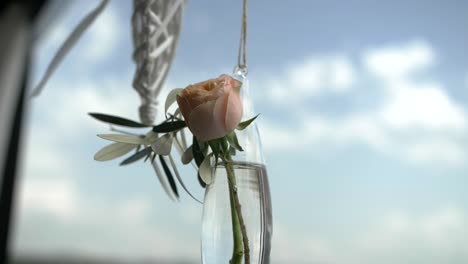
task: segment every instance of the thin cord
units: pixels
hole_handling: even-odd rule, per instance
[[[243,0],[242,23],[241,21],[241,33],[239,49],[238,54],[238,68],[242,69],[246,69],[247,67],[247,53],[246,49],[247,33],[247,0]]]

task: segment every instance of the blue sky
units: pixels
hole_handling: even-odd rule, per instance
[[[466,263],[468,259],[468,196],[466,191],[468,151],[468,58],[464,51],[468,44],[466,2],[461,1],[251,1],[249,12],[248,57],[251,91],[257,111],[262,114],[259,122],[268,164],[274,211],[273,263]],[[18,255],[27,253],[50,254],[66,253],[116,257],[129,260],[142,259],[190,260],[198,263],[201,206],[184,195],[178,204],[166,198],[148,164],[118,168],[118,162],[98,163],[91,158],[105,143],[94,135],[107,131],[107,126],[90,119],[86,112],[106,112],[137,119],[138,95],[130,88],[135,65],[131,61],[130,17],[131,1],[112,1],[105,12],[65,60],[40,97],[31,102],[18,213],[14,239],[14,252]],[[240,24],[240,1],[188,1],[177,55],[161,98],[171,89],[230,72],[236,61]],[[96,3],[92,1],[75,1],[40,40],[35,55],[33,83],[37,82],[54,52],[73,27]],[[203,196],[188,168],[184,173],[198,197]]]

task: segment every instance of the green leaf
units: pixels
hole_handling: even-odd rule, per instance
[[[206,187],[206,184],[202,179],[199,173],[197,173],[197,178],[201,187],[204,188]]]
[[[108,140],[116,142],[132,144],[137,145],[144,145],[145,141],[145,139],[139,136],[132,135],[112,134],[98,134],[97,136],[102,138]]]
[[[192,146],[193,156],[195,160],[196,165],[199,167],[203,161],[205,157],[201,149],[198,141],[194,135],[193,139],[193,143]]]
[[[172,156],[173,155],[169,155],[168,158],[173,171],[179,183],[189,196],[193,198],[193,199],[201,204],[203,203],[194,196],[188,189],[184,183],[182,179]]]
[[[178,117],[178,115],[182,115],[181,114],[180,108],[177,108],[173,115],[173,116]]]
[[[145,139],[146,145],[149,145],[154,143],[158,138],[158,134],[152,131],[150,131],[146,134]]]
[[[152,164],[151,164],[156,175],[163,189],[168,196],[171,200],[174,200],[172,193],[169,189],[167,182],[164,176],[159,167],[159,163],[157,162],[152,162]]]
[[[204,153],[203,155],[203,150],[201,149],[198,141],[194,135],[193,137],[192,150],[195,162],[198,168],[199,168],[205,157]],[[199,173],[197,171],[197,177],[201,187],[205,188],[206,186]]]
[[[184,165],[190,163],[193,159],[194,155],[193,154],[192,146],[191,146],[185,150],[181,157],[181,161]]]
[[[123,118],[115,116],[97,113],[89,113],[89,115],[98,120],[104,122],[109,123],[114,125],[130,127],[141,128],[145,127],[149,127],[152,125],[146,125],[138,122]]]
[[[183,90],[184,89],[178,88],[171,90],[168,95],[165,102],[165,112],[166,114],[168,110],[171,105],[176,101],[177,95],[179,92]]]
[[[220,144],[221,150],[223,153],[227,153],[229,150],[229,146],[228,141],[226,137],[224,137],[220,139]]]
[[[124,155],[131,151],[131,150],[135,148],[134,144],[121,143],[117,142],[118,143],[113,143],[109,145],[108,145],[100,150],[95,154],[94,159],[97,161],[106,161],[111,160]]]
[[[178,130],[182,128],[186,127],[186,125],[185,121],[173,121],[171,122],[165,122],[153,127],[153,132],[160,133],[166,133]]]
[[[243,151],[243,149],[240,145],[238,141],[237,135],[236,134],[234,130],[233,132],[229,133],[226,137],[230,145],[231,146],[235,148],[236,150]]]
[[[172,136],[170,134],[166,134],[156,139],[154,143],[151,146],[154,152],[160,155],[168,155],[170,154],[173,141],[173,140]]]
[[[235,156],[236,154],[236,149],[234,147],[230,146],[229,148],[229,152],[231,156]]]
[[[216,139],[208,142],[208,145],[209,143],[211,149],[214,154],[216,163],[217,163],[219,155],[222,153],[221,148],[221,143],[220,139]]]
[[[159,155],[159,159],[160,161],[167,178],[170,186],[176,197],[179,198],[177,187],[172,174],[163,156]]]
[[[239,123],[236,129],[239,130],[243,130],[251,124],[260,114],[259,114],[254,117],[248,120],[244,121],[240,123]]]
[[[144,161],[145,162],[149,159],[151,158],[149,157],[152,157],[153,161],[156,155],[154,153],[150,152],[149,152],[145,158]]]
[[[121,166],[129,164],[139,160],[146,156],[150,153],[151,153],[151,147],[148,147],[136,153],[124,160],[120,163]]]
[[[213,153],[210,153],[209,155],[205,157],[199,168],[199,174],[204,183],[208,185],[212,183],[212,176],[211,163],[211,159],[213,155]]]

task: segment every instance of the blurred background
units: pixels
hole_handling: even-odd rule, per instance
[[[251,92],[259,118],[273,201],[274,231],[271,257],[273,264],[290,263],[403,264],[468,263],[468,52],[468,1],[315,1],[249,1],[248,57]],[[132,50],[130,17],[132,12],[132,1],[111,1],[104,12],[63,62],[39,98],[28,101],[28,113],[23,138],[11,246],[14,263],[200,263],[201,206],[184,194],[177,204],[167,198],[148,163],[118,167],[118,161],[103,163],[93,161],[93,154],[108,143],[95,136],[108,131],[108,126],[89,118],[87,112],[101,112],[138,119],[139,98],[131,86],[135,66],[131,59]],[[178,50],[161,98],[172,89],[230,72],[236,63],[240,31],[241,1],[187,1]],[[77,23],[97,5],[97,1],[70,1],[35,43],[29,85],[33,87],[44,72],[53,55]],[[192,170],[187,169],[183,175],[198,198],[204,196]]]

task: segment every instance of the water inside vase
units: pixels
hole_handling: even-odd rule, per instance
[[[235,162],[234,167],[242,213],[246,227],[249,240],[251,263],[254,264],[260,263],[262,264],[269,263],[269,258],[271,245],[272,225],[272,219],[271,200],[267,175],[265,166],[260,164]],[[218,264],[229,263],[233,250],[233,241],[231,215],[226,169],[223,164],[219,164],[216,169],[213,169],[214,181],[206,188],[203,212],[202,235],[202,263],[207,264]]]

